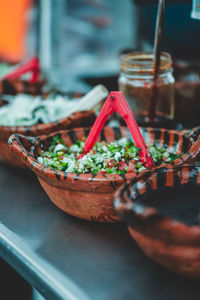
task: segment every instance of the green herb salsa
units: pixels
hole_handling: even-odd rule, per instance
[[[79,155],[83,153],[84,141],[76,141],[76,143],[67,148],[64,141],[57,136],[55,136],[47,150],[42,150],[37,161],[47,167],[67,172],[83,173],[102,174],[104,173],[109,174],[123,174],[129,172],[137,173],[146,169],[144,162],[141,162],[140,157],[141,149],[136,146],[133,141],[123,138],[108,144],[101,142],[95,144],[91,151],[78,160]],[[153,146],[148,148],[154,161],[156,166],[174,161],[179,156],[169,152],[164,148],[160,148]]]

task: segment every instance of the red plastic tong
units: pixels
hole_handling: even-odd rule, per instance
[[[36,57],[33,58],[27,62],[23,64],[22,64],[13,71],[3,77],[1,80],[10,79],[15,79],[19,77],[25,73],[30,72],[32,73],[32,76],[29,81],[32,83],[34,83],[38,80],[40,73],[40,66],[39,59]]]
[[[93,147],[106,121],[109,115],[116,111],[125,121],[130,131],[136,145],[136,146],[141,148],[141,158],[140,156],[141,161],[146,163],[146,167],[152,168],[156,167],[142,136],[138,126],[131,110],[122,92],[112,91],[109,95],[96,120],[86,140],[84,147],[84,153],[78,158],[80,158],[89,152]]]

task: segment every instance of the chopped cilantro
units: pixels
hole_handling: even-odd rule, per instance
[[[131,141],[125,138],[107,144],[103,142],[96,143],[91,151],[85,155],[81,159],[77,159],[82,152],[83,154],[84,141],[78,141],[69,147],[66,147],[63,140],[58,136],[54,136],[47,150],[42,150],[40,156],[38,157],[38,161],[51,168],[67,172],[84,173],[91,173],[95,175],[100,173],[115,174],[124,174],[128,172],[133,172],[137,173],[146,169],[145,163],[140,161],[141,148],[136,147],[133,141]],[[156,165],[157,166],[174,160],[179,157],[176,154],[167,152],[165,148],[159,148],[155,146],[152,146],[148,148]]]

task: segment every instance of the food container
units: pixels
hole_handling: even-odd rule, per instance
[[[166,127],[170,123],[174,116],[174,78],[172,72],[173,72],[171,56],[167,53],[161,53],[161,60],[160,71],[156,86],[156,95],[155,104],[153,110],[155,109],[155,116],[152,117],[152,97],[155,83],[154,80],[153,53],[147,52],[133,52],[131,53],[120,55],[121,65],[121,72],[118,80],[119,90],[123,92],[128,103],[134,113],[137,123],[141,126]]]
[[[36,95],[40,95],[45,84],[46,84],[46,80],[45,79],[41,79],[34,83],[27,80],[22,79],[18,78],[20,79],[7,79],[0,81],[0,93],[2,94],[15,95],[19,93],[23,93],[28,94],[35,96]]]
[[[114,222],[119,220],[114,211],[113,206],[113,194],[120,186],[132,178],[133,173],[127,173],[122,175],[114,174],[98,174],[100,175],[84,174],[68,173],[61,171],[57,171],[45,167],[37,161],[37,157],[41,154],[41,149],[47,149],[54,136],[57,135],[62,138],[67,147],[72,146],[77,140],[81,140],[89,134],[91,128],[78,128],[76,129],[62,131],[56,134],[44,135],[38,138],[32,138],[17,134],[12,135],[9,139],[9,146],[10,150],[23,160],[26,165],[37,175],[42,186],[54,204],[55,204],[64,211],[74,216],[92,221],[105,222]],[[184,134],[171,130],[147,128],[141,128],[141,132],[147,145],[147,146],[154,145],[159,147],[166,146],[168,150],[181,156],[173,162],[177,165],[194,160],[200,151],[199,145],[192,138],[188,138],[188,132]],[[112,141],[117,140],[123,137],[130,137],[130,133],[127,127],[114,128],[108,127],[104,127],[97,141],[105,141],[109,143]],[[148,173],[148,170],[140,173]]]
[[[1,76],[0,85],[0,93],[2,94],[15,95],[19,93],[22,93],[34,95],[38,95],[42,93],[42,89],[47,81],[45,77],[41,72],[39,59],[36,57],[34,57],[29,60],[25,62],[21,62],[17,64],[10,63],[6,62],[0,62],[0,78]],[[34,74],[34,78],[30,77],[31,73]]]
[[[55,132],[64,129],[82,126],[87,126],[92,125],[96,117],[93,111],[92,110],[88,111],[75,112],[67,118],[58,121],[45,124],[39,124],[28,127],[29,126],[0,126],[0,161],[6,162],[8,164],[16,167],[20,167],[24,168],[25,167],[24,163],[9,151],[8,146],[8,139],[12,134],[17,133],[25,135],[32,136],[46,135],[52,132]]]
[[[0,126],[0,160],[4,161],[14,166],[21,167],[25,167],[25,165],[11,153],[8,150],[8,146],[7,142],[10,135],[17,133],[32,136],[46,135],[50,133],[64,129],[76,127],[88,126],[92,125],[96,117],[95,112],[97,107],[101,106],[104,100],[108,93],[107,89],[102,85],[98,85],[95,87],[85,95],[81,97],[81,101],[74,102],[74,106],[70,105],[70,109],[65,112],[68,113],[68,117],[59,120],[54,122],[44,123],[39,123],[35,125],[29,126]],[[75,93],[72,97],[77,99],[81,96],[77,97]],[[0,103],[0,105],[6,105],[6,103]]]
[[[128,228],[131,235],[148,257],[165,267],[175,272],[192,277],[200,278],[200,201],[199,197],[200,185],[200,164],[192,164],[190,165],[175,166],[173,169],[169,166],[163,166],[140,176],[123,185],[116,193],[114,199],[114,205],[117,215],[128,224]]]

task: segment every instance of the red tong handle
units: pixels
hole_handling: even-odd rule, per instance
[[[19,77],[25,73],[30,72],[32,72],[32,77],[30,78],[30,82],[33,83],[34,83],[38,80],[40,73],[40,66],[39,59],[36,57],[33,58],[27,62],[21,65],[16,69],[10,73],[6,75],[2,78],[2,80],[9,79],[15,79]]]
[[[113,91],[109,95],[96,120],[93,126],[85,143],[84,148],[84,154],[87,154],[93,147],[106,121],[109,115],[111,115],[115,110],[124,119],[128,127],[135,142],[136,146],[141,148],[141,161],[145,162],[147,167],[151,168],[155,167],[154,162],[146,145],[140,131],[136,121],[130,108],[122,92]]]

